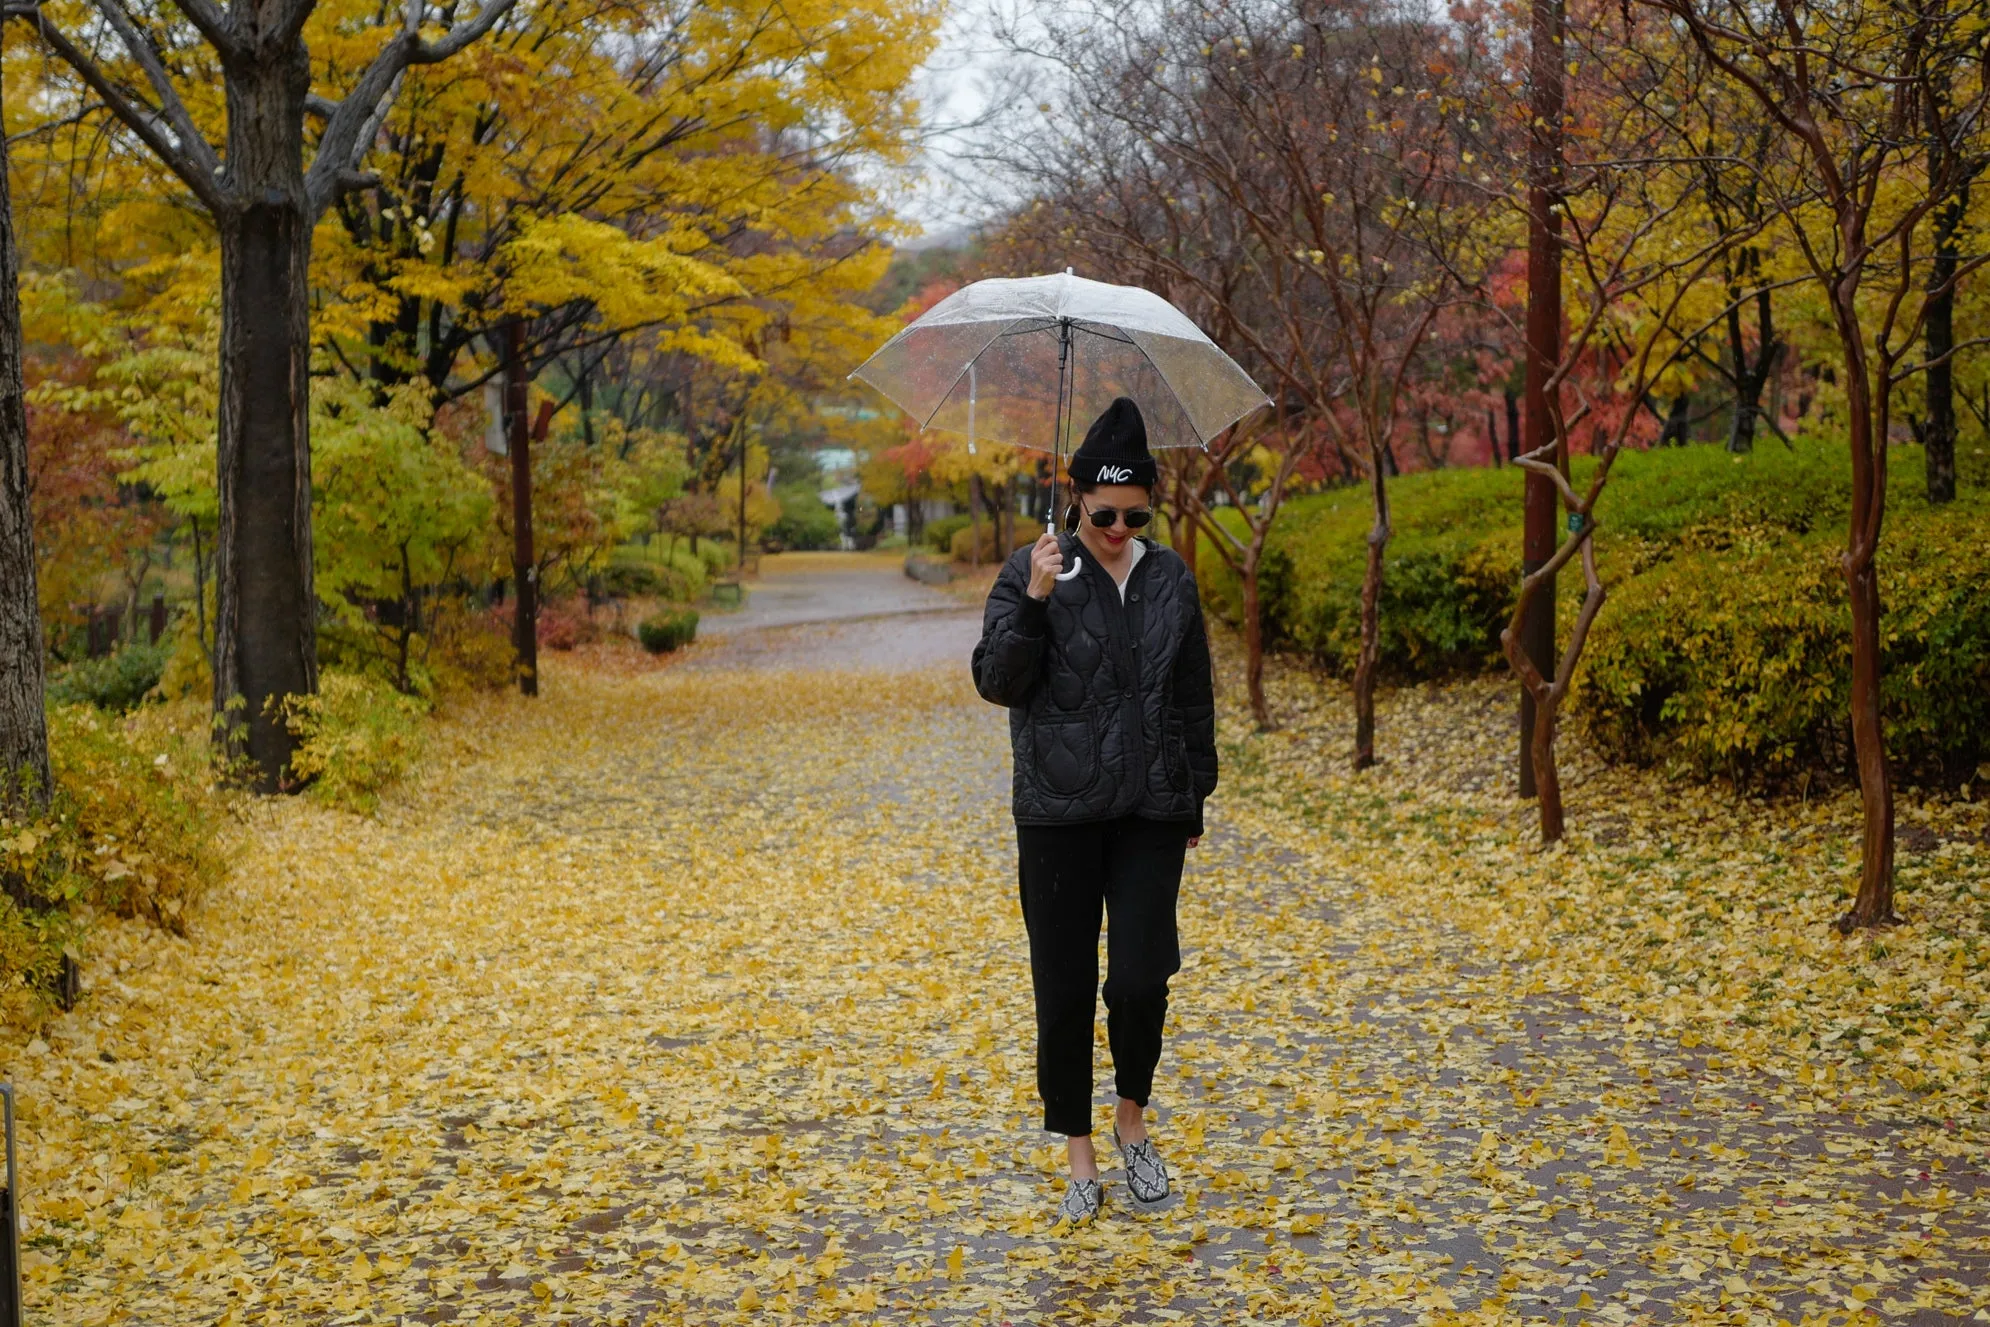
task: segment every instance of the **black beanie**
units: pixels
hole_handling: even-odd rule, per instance
[[[1140,409],[1132,399],[1122,396],[1114,400],[1091,425],[1081,445],[1069,460],[1068,470],[1073,480],[1087,484],[1129,484],[1152,488],[1157,480],[1157,466],[1148,449],[1145,425]]]

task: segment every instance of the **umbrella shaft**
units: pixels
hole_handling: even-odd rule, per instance
[[[1067,397],[1069,378],[1069,358],[1071,342],[1070,320],[1062,318],[1059,323],[1060,341],[1058,396],[1054,420],[1054,456],[1049,508],[1046,514],[1047,531],[1055,533],[1058,471],[1062,466],[1064,449],[1068,435],[1068,412],[1070,403]]]

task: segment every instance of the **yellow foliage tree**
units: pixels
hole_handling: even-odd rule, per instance
[[[598,386],[624,402],[629,379],[685,379],[694,366],[721,382],[758,377],[773,343],[806,361],[880,334],[853,297],[874,283],[887,256],[871,239],[895,227],[877,187],[859,180],[858,163],[902,163],[910,149],[916,114],[909,82],[932,44],[938,10],[917,0],[809,1],[771,11],[757,0],[657,0],[636,6],[565,0],[520,12],[476,58],[443,71],[414,70],[382,128],[362,186],[343,195],[322,239],[320,285],[337,292],[321,323],[329,345],[351,372],[388,383],[421,376],[444,397],[475,390],[493,369],[484,337],[504,321],[526,318],[526,362],[558,376],[560,400],[590,406]],[[723,433],[740,403],[736,397],[702,433]]]
[[[123,0],[60,0],[41,4],[7,4],[2,12],[53,57],[31,101],[52,125],[67,119],[116,126],[122,147],[138,147],[167,169],[185,192],[180,202],[212,225],[221,259],[214,700],[224,740],[253,759],[264,791],[280,787],[296,741],[278,713],[283,698],[316,688],[316,606],[312,570],[309,419],[310,263],[314,225],[339,195],[360,182],[356,173],[410,69],[446,61],[490,33],[515,0],[489,0],[458,25],[453,6],[370,7],[350,0],[281,0],[254,6],[187,0],[162,8],[128,6]]]

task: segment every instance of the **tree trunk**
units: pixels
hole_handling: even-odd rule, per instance
[[[1853,906],[1837,923],[1841,932],[1897,922],[1894,910],[1894,808],[1881,711],[1881,607],[1875,559],[1884,520],[1884,425],[1877,420],[1884,403],[1874,397],[1872,377],[1885,378],[1884,367],[1875,375],[1867,364],[1852,283],[1833,292],[1835,318],[1844,355],[1852,478],[1848,544],[1841,563],[1847,582],[1852,624],[1851,721],[1863,808],[1861,881]]]
[[[29,488],[17,251],[12,222],[5,135],[0,133],[0,781],[0,808],[45,805],[50,789],[44,694],[44,661]]]
[[[970,563],[977,568],[981,565],[980,533],[982,522],[982,508],[985,501],[981,476],[977,474],[971,474],[969,479],[968,506],[970,518],[971,542]]]
[[[216,219],[220,232],[222,303],[217,469],[219,508],[215,569],[217,590],[214,701],[227,754],[249,756],[257,791],[283,789],[295,741],[279,710],[283,697],[314,692],[317,684],[308,422],[309,314],[308,273],[312,224],[301,171],[303,103],[309,82],[308,61],[300,42],[289,57],[227,70],[230,193],[253,201]]]
[[[1662,423],[1656,446],[1685,446],[1688,440],[1687,433],[1688,417],[1691,400],[1690,393],[1680,393],[1674,399]]]
[[[1959,256],[1958,235],[1966,200],[1953,195],[1936,211],[1935,246],[1925,324],[1926,392],[1926,423],[1923,432],[1926,489],[1930,504],[1952,502],[1956,494],[1955,449],[1956,430],[1953,377],[1955,279]],[[1940,153],[1931,154],[1930,171],[1940,171]]]
[[[1191,513],[1189,467],[1185,464],[1178,469],[1176,477],[1176,495],[1171,530],[1175,550],[1182,559],[1193,577],[1197,570],[1199,546],[1199,528]]]
[[[529,384],[523,361],[523,325],[515,318],[505,328],[506,423],[513,497],[513,568],[518,587],[514,615],[514,639],[517,673],[521,694],[530,697],[538,695],[537,642],[537,568],[534,546],[531,461],[530,454],[531,432],[526,422]],[[744,464],[745,444],[742,440],[741,500],[743,505],[745,485]],[[741,568],[744,564],[742,539]]]
[[[1386,484],[1377,457],[1372,476],[1374,523],[1367,537],[1368,553],[1361,594],[1360,643],[1353,685],[1356,714],[1356,729],[1353,767],[1358,770],[1374,765],[1374,680],[1379,657],[1379,597],[1383,582],[1384,551],[1391,532]]]
[[[1521,424],[1520,419],[1520,397],[1509,388],[1504,393],[1504,402],[1507,427],[1507,460],[1512,461],[1520,455]]]
[[[1761,396],[1770,379],[1781,350],[1774,326],[1770,291],[1758,288],[1755,296],[1757,315],[1757,345],[1755,358],[1751,365],[1742,335],[1739,308],[1731,306],[1728,312],[1730,349],[1735,368],[1736,400],[1726,449],[1731,453],[1742,454],[1752,451],[1754,436],[1761,413]],[[1752,276],[1759,275],[1759,261],[1749,249],[1745,271]]]
[[[1563,43],[1565,20],[1565,0],[1530,0],[1529,78],[1532,123],[1528,143],[1528,224],[1524,437],[1520,455],[1561,442],[1555,465],[1567,473],[1568,438],[1557,435],[1558,410],[1551,410],[1549,388],[1565,346],[1561,298],[1562,248],[1559,197],[1564,180],[1563,114],[1565,97]],[[1553,557],[1556,545],[1557,490],[1547,477],[1529,472],[1523,483],[1523,577],[1533,574]],[[1549,580],[1529,605],[1521,630],[1522,645],[1542,676],[1552,675],[1555,638],[1555,585]],[[1523,686],[1520,708],[1520,757],[1517,784],[1520,797],[1537,796],[1538,786],[1533,757],[1537,713],[1532,693]]]
[[[1852,660],[1851,717],[1862,804],[1862,856],[1860,885],[1852,908],[1837,922],[1840,932],[1898,922],[1893,906],[1894,882],[1894,812],[1889,761],[1885,752],[1880,697],[1881,665],[1880,622],[1881,608],[1877,575],[1871,558],[1848,554],[1845,562],[1852,620]]]
[[[1542,842],[1547,845],[1561,841],[1565,832],[1565,821],[1554,749],[1559,706],[1557,698],[1551,696],[1536,699],[1535,725],[1532,735],[1532,759],[1536,783]]]
[[[212,666],[212,640],[209,630],[206,599],[208,576],[208,559],[203,549],[199,521],[189,517],[189,525],[193,547],[193,555],[196,596],[196,628],[197,642],[206,661]]]

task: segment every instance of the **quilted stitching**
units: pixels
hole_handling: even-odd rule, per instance
[[[1028,548],[1011,555],[990,593],[972,666],[978,692],[1011,710],[1014,816],[1021,823],[1067,823],[1137,814],[1151,819],[1193,822],[1199,833],[1202,803],[1217,786],[1213,709],[1205,628],[1193,575],[1174,551],[1148,540],[1147,554],[1133,567],[1123,604],[1109,574],[1088,557],[1078,577],[1056,585],[1046,603],[1027,600]],[[1077,540],[1061,535],[1068,554]]]

